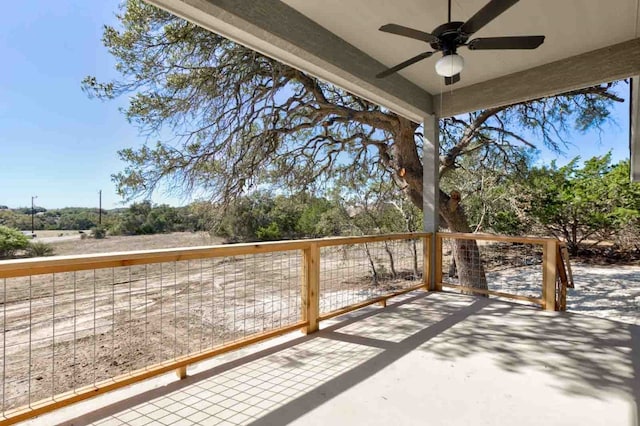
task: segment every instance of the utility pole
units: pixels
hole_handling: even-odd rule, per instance
[[[34,233],[35,235],[34,224],[35,211],[34,204],[34,199],[39,198],[36,196],[32,196],[31,199],[31,236],[33,237]]]
[[[99,225],[101,225],[102,209],[102,190],[99,190]]]

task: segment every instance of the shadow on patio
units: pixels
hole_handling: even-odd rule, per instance
[[[345,315],[318,333],[289,341],[102,408],[65,423],[74,425],[94,422],[98,424],[252,424],[256,425],[303,424],[506,424],[638,424],[640,392],[640,327],[574,314],[544,312],[524,306],[486,299],[443,293],[415,293],[383,310],[374,308]]]

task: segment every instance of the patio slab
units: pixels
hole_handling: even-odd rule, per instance
[[[190,425],[200,424],[305,425],[425,425],[638,425],[640,393],[640,327],[577,314],[546,312],[530,307],[482,298],[445,293],[414,293],[384,309],[370,308],[343,316],[313,335],[302,337],[290,336],[267,347],[259,347],[239,358],[196,373],[184,380],[168,382],[137,393],[134,385],[129,391],[131,396],[109,405],[69,407],[66,420],[44,416],[31,423],[72,425],[149,425],[153,424]]]

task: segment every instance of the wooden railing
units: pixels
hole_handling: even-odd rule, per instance
[[[375,303],[385,306],[388,298],[416,290],[441,290],[445,286],[460,291],[531,302],[550,310],[565,307],[568,259],[555,239],[517,238],[474,234],[416,233],[258,243],[4,261],[0,261],[0,303],[2,414],[0,425],[14,423],[172,370],[181,378],[187,377],[187,365],[301,328],[306,334],[318,330],[319,322]],[[454,282],[456,270],[449,268],[455,249],[474,265],[474,254],[486,275],[488,290]],[[513,285],[520,270],[540,294],[521,294]],[[476,247],[477,253],[461,252]],[[558,261],[567,258],[560,269]]]
[[[173,370],[183,379],[190,364],[298,329],[309,333],[317,330],[319,321],[376,303],[385,304],[388,298],[429,286],[431,233],[403,234],[274,242],[4,261],[0,261],[0,314],[2,350],[2,424],[11,424]]]
[[[436,236],[435,286],[437,291],[446,287],[466,293],[478,294],[525,302],[541,306],[545,310],[566,310],[566,290],[568,282],[566,278],[570,273],[570,264],[566,248],[561,251],[563,244],[556,239],[548,238],[513,237],[483,234],[439,233]],[[458,277],[458,269],[455,264],[455,251],[461,257],[466,259],[464,277]]]

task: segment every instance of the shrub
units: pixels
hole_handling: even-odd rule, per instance
[[[106,237],[107,229],[101,226],[99,226],[91,229],[91,236],[96,239],[103,239]]]
[[[9,258],[14,256],[17,251],[26,249],[29,244],[28,238],[19,231],[19,230],[0,225],[0,258]]]
[[[266,227],[260,227],[256,232],[256,236],[259,241],[269,241],[278,240],[282,238],[282,234],[279,227],[277,223],[273,222]]]
[[[54,255],[54,248],[50,245],[43,242],[30,242],[27,248],[26,247],[26,252],[27,256],[32,257],[39,257],[50,256]]]
[[[493,218],[490,219],[490,226],[493,231],[499,234],[514,235],[521,235],[527,231],[527,227],[514,211],[499,211],[494,214]]]

